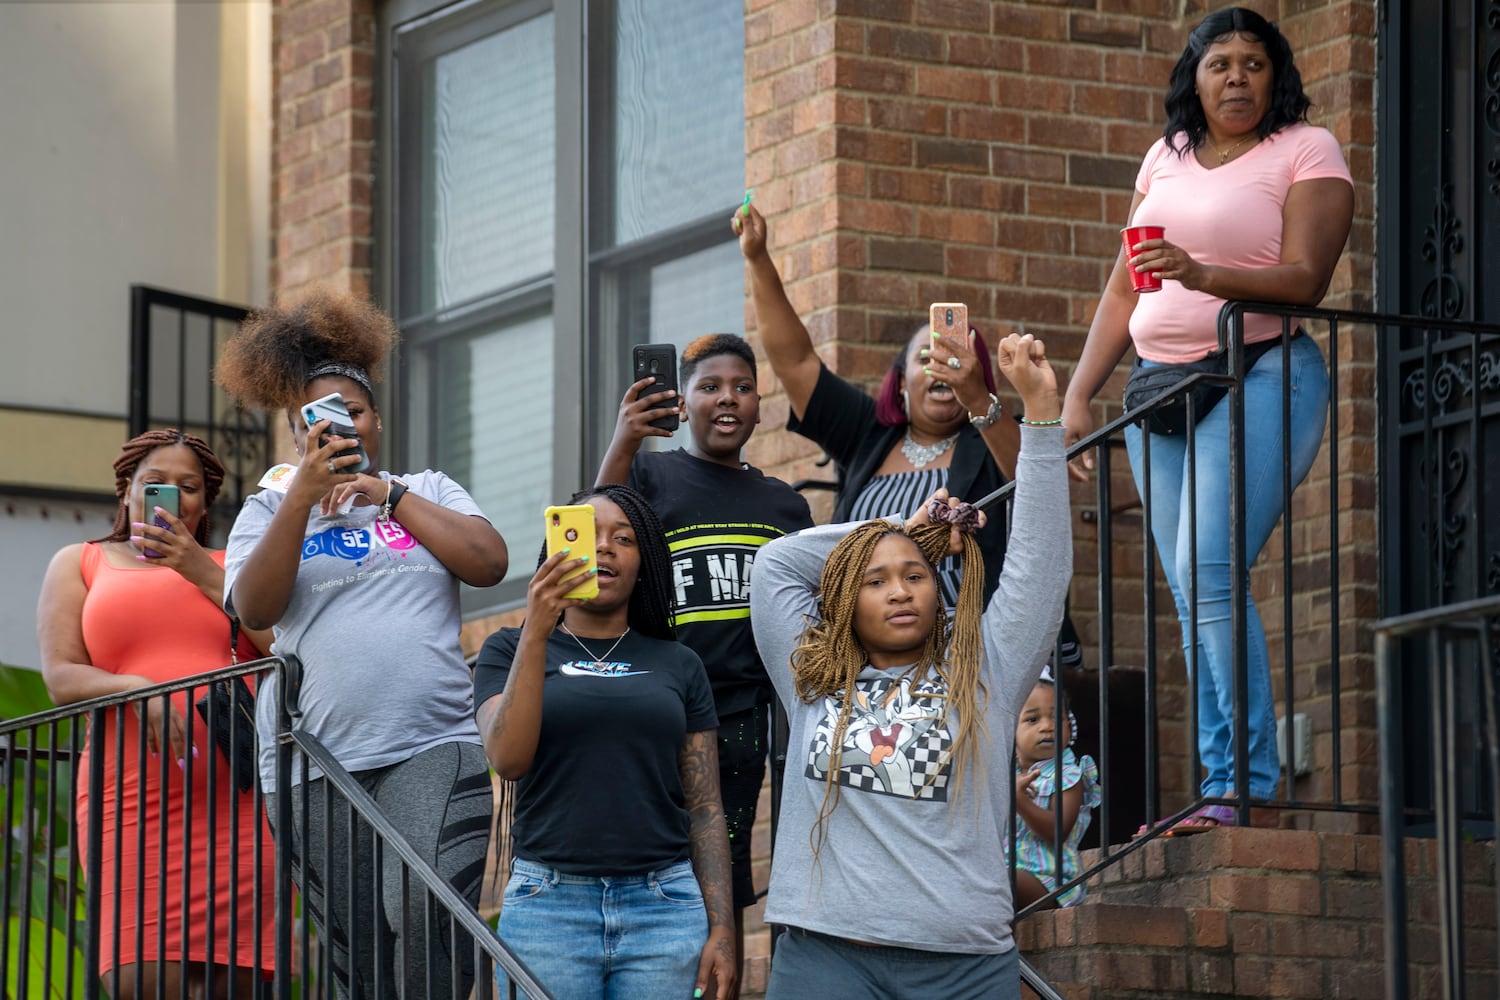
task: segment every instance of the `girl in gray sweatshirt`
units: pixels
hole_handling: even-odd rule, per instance
[[[1069,504],[1055,381],[1040,342],[1013,335],[999,346],[1000,366],[1027,403],[1007,559],[994,597],[980,614],[982,574],[976,545],[956,525],[934,524],[927,509],[909,521],[825,526],[771,542],[758,555],[750,597],[756,640],[790,723],[787,766],[765,920],[789,928],[777,943],[767,998],[881,996],[1007,997],[1018,996],[1011,888],[1001,847],[1012,809],[1011,755],[1017,717],[1055,641],[1072,568]],[[965,553],[964,581],[950,626],[931,565],[951,550]],[[938,491],[939,521],[959,503]]]

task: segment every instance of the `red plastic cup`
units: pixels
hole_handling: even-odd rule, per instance
[[[1136,225],[1121,230],[1123,244],[1128,262],[1133,256],[1133,246],[1147,240],[1164,238],[1164,226]],[[1133,291],[1137,293],[1155,292],[1162,289],[1162,280],[1158,272],[1139,272],[1132,266],[1129,271]]]

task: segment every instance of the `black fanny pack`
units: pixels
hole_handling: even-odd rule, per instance
[[[1126,413],[1140,408],[1165,391],[1191,375],[1201,373],[1220,375],[1228,375],[1228,349],[1214,350],[1198,361],[1178,364],[1161,364],[1145,368],[1138,357],[1131,371],[1122,396]],[[1188,399],[1192,398],[1194,422],[1201,421],[1227,394],[1227,385],[1198,381],[1186,392],[1162,404],[1146,416],[1143,426],[1152,433],[1167,435],[1185,435],[1188,425]],[[1245,371],[1249,371],[1267,352],[1280,347],[1282,339],[1276,338],[1244,346]],[[1292,333],[1293,340],[1303,332],[1299,328]]]

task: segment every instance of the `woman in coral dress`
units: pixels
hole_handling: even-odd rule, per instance
[[[99,975],[115,1000],[155,995],[160,987],[169,995],[225,995],[232,975],[238,995],[247,996],[273,966],[274,860],[271,837],[253,793],[237,790],[228,763],[186,694],[107,711],[102,738],[103,796],[91,802],[88,755],[79,763],[77,809],[80,862],[87,865],[87,827],[94,809],[103,832],[99,877],[89,891],[99,893]],[[37,617],[44,681],[58,705],[127,692],[229,665],[232,624],[221,609],[224,552],[206,550],[209,509],[224,478],[224,469],[204,441],[176,430],[148,432],[126,443],[114,465],[120,506],[113,532],[103,540],[69,546],[53,557],[44,581]],[[154,526],[143,496],[150,483],[177,486],[181,517],[164,514],[171,530]],[[250,636],[240,633],[237,652],[241,661],[260,656]],[[141,768],[141,719],[146,722],[146,766]],[[209,772],[213,772],[213,821],[210,825]]]

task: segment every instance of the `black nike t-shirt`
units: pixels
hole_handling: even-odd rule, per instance
[[[700,658],[682,644],[628,633],[601,664],[592,657],[606,654],[613,640],[584,639],[589,652],[559,628],[547,640],[540,737],[531,768],[517,783],[512,831],[515,856],[577,875],[641,875],[690,857],[690,831],[680,774],[679,755],[687,734],[717,728],[711,690]],[[487,638],[474,671],[475,707],[503,692],[518,646],[520,629],[504,628]]]

